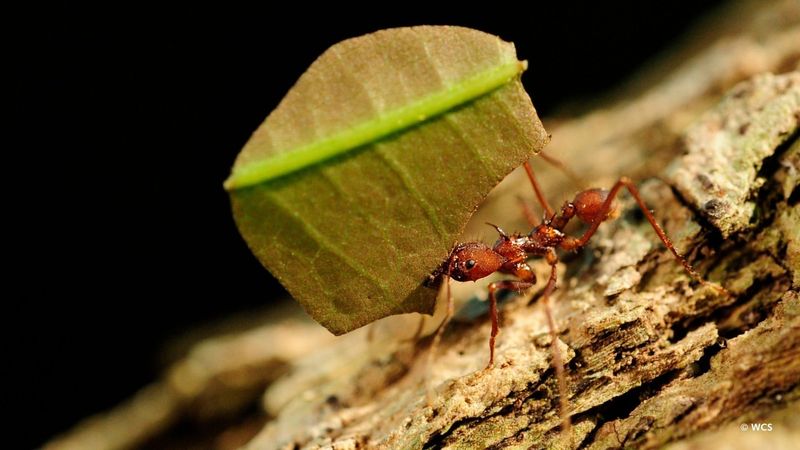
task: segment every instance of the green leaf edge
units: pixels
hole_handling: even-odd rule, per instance
[[[235,169],[224,183],[224,188],[229,191],[259,184],[274,178],[280,177],[347,152],[384,137],[410,127],[479,97],[503,86],[527,68],[527,61],[515,61],[494,67],[409,104],[329,136],[302,146]]]

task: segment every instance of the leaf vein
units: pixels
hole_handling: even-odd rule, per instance
[[[341,259],[359,275],[371,281],[376,285],[388,296],[390,293],[388,286],[382,280],[375,276],[366,268],[360,264],[341,250],[322,233],[306,221],[302,221],[302,228],[320,247],[329,251]],[[293,210],[284,203],[281,197],[272,193],[268,193],[269,198],[273,201],[276,206],[288,214],[293,216]]]
[[[341,181],[333,177],[325,167],[320,170],[320,178],[328,182],[332,189],[339,193],[341,197],[345,198],[349,204],[357,204],[358,200],[354,200],[348,189],[343,188]],[[360,217],[364,218],[375,229],[379,231],[385,243],[389,245],[393,242],[388,233],[381,219],[370,214],[360,214]],[[347,208],[348,210],[355,211],[358,209],[356,208]]]
[[[406,190],[423,210],[439,236],[439,237],[444,238],[448,235],[443,224],[439,219],[434,209],[421,193],[416,187],[411,176],[405,168],[385,151],[380,143],[376,143],[376,153],[382,158],[389,168],[397,174]]]
[[[481,152],[472,142],[472,140],[467,137],[462,127],[452,116],[445,116],[445,122],[457,135],[462,142],[473,154],[484,169],[493,177],[497,177],[497,174],[492,170],[490,165]]]

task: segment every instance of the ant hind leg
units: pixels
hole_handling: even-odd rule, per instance
[[[576,250],[586,245],[586,244],[607,216],[614,200],[623,186],[630,192],[639,207],[655,232],[663,243],[681,264],[690,276],[701,284],[711,286],[724,294],[729,295],[727,291],[723,287],[709,282],[702,278],[685,258],[678,252],[670,239],[658,223],[650,210],[644,202],[638,190],[632,181],[626,177],[621,177],[614,185],[607,195],[599,210],[594,215],[598,218],[592,221],[591,225],[579,239],[569,238],[563,241],[561,247],[566,250]]]

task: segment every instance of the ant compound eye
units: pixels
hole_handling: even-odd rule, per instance
[[[470,259],[465,262],[465,266],[467,270],[469,270],[476,266],[476,262],[474,259]]]

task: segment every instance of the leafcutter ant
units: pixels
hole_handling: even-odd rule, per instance
[[[540,298],[544,308],[551,338],[552,366],[557,378],[562,432],[568,435],[570,426],[566,397],[567,387],[562,358],[557,346],[556,325],[551,308],[549,297],[556,288],[557,278],[556,266],[559,260],[556,250],[576,251],[584,247],[595,233],[601,223],[616,216],[615,197],[624,187],[628,190],[659,238],[693,279],[703,284],[710,284],[701,277],[677,250],[644,202],[632,181],[626,177],[620,178],[610,190],[593,188],[580,191],[572,201],[565,202],[557,214],[545,199],[530,163],[525,161],[524,167],[535,194],[544,211],[544,219],[527,234],[508,234],[497,225],[491,224],[500,236],[492,247],[480,242],[457,243],[446,260],[432,277],[441,275],[460,281],[477,281],[496,272],[512,275],[517,279],[495,281],[488,285],[490,307],[491,333],[489,340],[489,361],[486,369],[493,368],[495,353],[495,340],[499,330],[498,321],[497,292],[502,290],[521,292],[536,285],[536,275],[527,262],[530,258],[543,257],[550,267],[550,273]],[[569,236],[564,230],[567,224],[576,217],[588,226],[580,237]],[[438,344],[443,330],[453,313],[453,301],[449,291],[448,279],[448,314],[434,337],[433,346]],[[563,169],[563,165],[548,157],[544,158]],[[717,289],[724,292],[723,288],[713,285]]]

